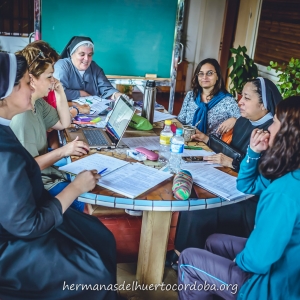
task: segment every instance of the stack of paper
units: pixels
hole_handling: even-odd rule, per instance
[[[148,167],[139,163],[131,163],[111,157],[96,153],[59,168],[60,170],[77,175],[84,170],[88,170],[95,169],[99,172],[104,169],[107,168],[98,183],[98,185],[126,196],[130,198],[134,198],[152,188],[158,184],[171,177],[172,175],[150,167]]]
[[[157,122],[165,120],[167,120],[172,119],[177,117],[174,115],[172,115],[168,113],[163,113],[155,110],[154,115],[154,117],[153,122]]]
[[[81,105],[86,104],[88,104],[90,107],[90,114],[94,115],[98,115],[106,109],[107,109],[109,104],[111,101],[112,100],[103,99],[97,96],[89,96],[87,97],[81,97],[72,101]]]
[[[211,192],[212,193],[217,195],[225,199],[230,200],[236,200],[241,197],[245,197],[245,194],[237,190],[236,185],[236,177],[230,175],[212,167],[207,165],[200,167],[196,164],[186,164],[184,168],[185,169],[190,171],[193,177],[194,183]]]

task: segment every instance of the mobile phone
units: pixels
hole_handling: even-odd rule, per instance
[[[188,163],[201,162],[203,161],[203,156],[188,156],[186,157],[182,157],[182,161],[183,160]]]

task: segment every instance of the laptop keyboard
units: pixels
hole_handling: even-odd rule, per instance
[[[109,144],[103,134],[100,130],[88,130],[82,129],[82,130],[89,145],[92,146],[109,145]]]

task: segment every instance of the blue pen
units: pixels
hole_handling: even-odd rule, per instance
[[[100,175],[104,173],[107,169],[106,167],[105,169],[101,170],[98,174]]]

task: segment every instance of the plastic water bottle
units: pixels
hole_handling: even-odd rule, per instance
[[[164,128],[161,132],[160,137],[160,141],[159,160],[161,162],[167,162],[169,158],[170,152],[170,148],[171,138],[173,137],[173,133],[170,126],[171,126],[171,120],[165,120],[165,124]]]
[[[171,172],[177,174],[181,169],[181,159],[184,148],[184,139],[182,135],[183,134],[183,130],[181,128],[177,128],[179,129],[176,129],[176,134],[171,140],[170,154],[169,163],[169,168]]]

